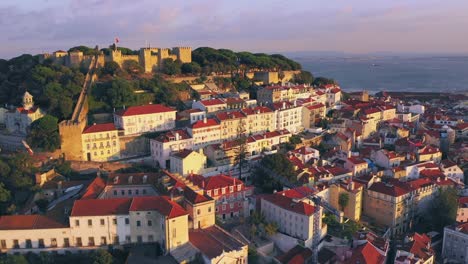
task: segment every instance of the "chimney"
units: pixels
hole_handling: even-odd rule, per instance
[[[145,175],[143,177],[143,183],[146,184],[147,182],[147,177],[149,176]]]
[[[130,176],[128,179],[128,183],[131,184],[132,184],[133,180],[133,176]]]
[[[115,176],[117,177],[114,177],[113,182],[115,184],[117,184],[119,180],[119,176]]]
[[[283,100],[282,109],[285,109],[286,107],[286,102],[284,101]]]
[[[180,138],[178,131],[177,133],[176,131],[175,136],[176,141],[178,141]]]
[[[206,125],[207,121],[206,115],[203,119],[203,123],[205,123]]]
[[[123,105],[123,109],[125,110],[125,105]]]

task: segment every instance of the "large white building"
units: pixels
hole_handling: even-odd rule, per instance
[[[303,130],[302,121],[302,106],[298,106],[295,102],[282,101],[284,102],[279,102],[271,104],[270,107],[275,111],[276,119],[277,130],[282,130],[286,129],[292,133],[297,133]]]
[[[149,105],[128,107],[114,113],[114,123],[117,128],[124,130],[124,135],[140,134],[146,132],[163,131],[175,128],[176,113],[176,109],[159,104],[151,104]]]

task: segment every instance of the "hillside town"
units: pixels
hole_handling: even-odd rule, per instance
[[[126,263],[276,263],[399,264],[468,263],[468,192],[465,188],[468,154],[468,116],[467,97],[449,94],[449,99],[408,97],[403,94],[388,93],[348,92],[336,82],[316,83],[297,83],[293,73],[260,70],[249,72],[251,86],[249,90],[227,89],[210,79],[194,82],[185,81],[192,95],[179,107],[158,103],[123,106],[102,114],[104,121],[88,111],[89,90],[95,89],[96,71],[111,59],[123,65],[125,58],[139,62],[153,60],[143,69],[146,73],[162,66],[161,61],[168,57],[182,57],[185,64],[192,61],[191,48],[174,48],[172,56],[168,49],[142,48],[139,55],[124,56],[115,48],[108,57],[101,54],[84,58],[82,53],[58,51],[41,59],[55,58],[55,63],[71,66],[87,60],[88,71],[72,114],[58,124],[61,148],[53,154],[42,155],[23,140],[19,145],[35,161],[34,195],[20,207],[0,217],[0,251],[7,254],[51,253],[60,254],[119,249],[128,252]],[[7,138],[30,133],[31,124],[46,115],[46,110],[36,105],[32,94],[25,91],[21,105],[11,108],[0,108],[0,122]],[[58,162],[70,162],[87,168],[87,177],[67,177],[58,168]],[[15,143],[7,139],[4,146]]]

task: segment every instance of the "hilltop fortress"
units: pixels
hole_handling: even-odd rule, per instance
[[[192,62],[192,47],[175,47],[171,49],[167,48],[141,48],[138,55],[122,55],[122,52],[114,44],[107,56],[102,51],[97,56],[97,60],[98,66],[103,66],[107,62],[112,61],[117,63],[122,67],[127,61],[136,61],[144,70],[144,72],[153,72],[162,68],[164,59],[173,59],[174,61],[178,60],[182,63],[188,63]],[[68,66],[79,66],[84,64],[86,68],[89,65],[94,55],[85,55],[80,51],[72,51],[68,52],[61,50],[59,50],[52,53],[45,53],[40,55],[40,60],[51,59],[56,63]]]

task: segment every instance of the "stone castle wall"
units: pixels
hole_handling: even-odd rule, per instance
[[[191,53],[192,49],[189,47],[176,47],[171,49],[165,48],[141,48],[138,55],[122,55],[120,50],[111,50],[110,55],[106,56],[102,54],[98,56],[98,62],[99,66],[103,66],[105,62],[112,61],[117,63],[122,67],[126,61],[134,61],[138,62],[145,72],[151,72],[162,68],[162,63],[164,59],[170,58],[174,60],[179,60],[183,63],[190,63],[192,60]],[[63,65],[76,67],[83,66],[87,67],[89,64],[93,56],[88,56],[79,51],[67,52],[55,52],[52,54],[43,54],[39,55],[39,60],[41,62],[48,58],[52,59],[55,63]]]

